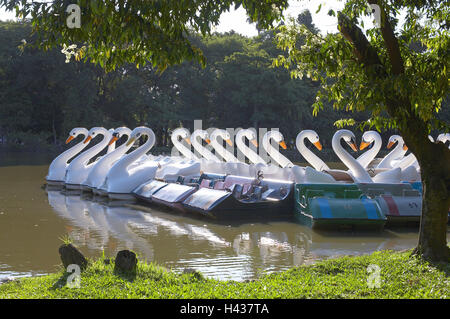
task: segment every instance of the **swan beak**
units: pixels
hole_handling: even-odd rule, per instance
[[[119,138],[115,136],[113,136],[108,144],[109,147],[111,145],[118,140]]]
[[[404,152],[405,151],[409,150],[408,149],[408,148],[405,144],[403,147]]]
[[[360,146],[360,150],[362,150],[369,146],[371,144],[366,142],[362,141],[364,142],[361,142]]]
[[[137,137],[132,137],[127,141],[126,146],[130,146],[131,144],[135,142],[136,138]]]
[[[74,135],[73,137],[72,135],[68,137],[65,143],[66,144],[67,144],[74,139]]]
[[[287,149],[287,147],[285,141],[282,141],[278,144],[285,150]]]
[[[211,143],[211,140],[207,138],[206,140],[205,138],[206,143],[209,144]]]
[[[249,141],[256,147],[258,147],[258,143],[256,139],[253,139]]]
[[[188,138],[185,138],[186,141],[190,146],[191,144],[190,138],[186,137]]]
[[[388,150],[389,149],[396,143],[394,142],[389,142],[387,146]]]
[[[347,144],[352,148],[353,151],[357,152],[357,148],[356,144],[352,141]]]
[[[316,148],[320,151],[322,150],[322,146],[320,142],[321,141],[316,141],[318,142],[313,143]]]
[[[83,143],[85,144],[89,142],[92,138],[92,136],[88,136]]]
[[[226,141],[228,145],[232,146],[233,144],[231,140],[229,139],[224,140]]]

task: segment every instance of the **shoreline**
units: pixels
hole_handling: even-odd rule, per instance
[[[45,298],[95,299],[111,298],[120,299],[125,298],[176,299],[208,299],[212,298],[241,299],[279,298],[284,299],[309,298],[408,298],[450,299],[450,263],[433,264],[411,255],[412,249],[405,251],[378,251],[368,255],[342,257],[317,261],[316,263],[294,267],[285,271],[261,275],[258,279],[245,281],[221,280],[206,278],[199,272],[191,268],[179,273],[150,262],[138,261],[137,273],[124,275],[114,273],[114,262],[105,265],[104,258],[89,261],[89,267],[80,275],[80,288],[71,288],[67,286],[69,273],[64,273],[62,269],[56,273],[41,276],[20,278],[0,285],[0,299]]]

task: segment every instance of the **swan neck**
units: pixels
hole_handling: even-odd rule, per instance
[[[241,152],[245,156],[254,164],[261,164],[259,163],[265,164],[265,162],[256,152],[246,145],[244,139],[247,137],[243,134],[238,133],[236,136],[236,146]]]
[[[305,142],[306,134],[301,133],[297,136],[296,141],[296,146],[299,152],[305,159],[308,163],[314,167],[317,171],[328,170],[329,170],[329,167],[325,164],[326,163],[322,160],[308,148],[306,147]]]
[[[342,146],[340,142],[343,135],[338,132],[334,136],[332,140],[332,147],[334,151],[339,158],[349,169],[354,176],[359,179],[360,182],[372,182],[372,180],[368,174],[362,166],[358,163],[356,159],[351,156]]]
[[[205,159],[210,161],[214,161],[218,162],[219,161],[215,155],[209,150],[200,143],[199,143],[197,139],[198,135],[194,132],[191,136],[191,141],[192,145],[197,152]]]
[[[80,164],[81,165],[88,166],[88,163],[91,159],[102,151],[107,145],[112,135],[109,131],[105,131],[105,132],[98,133],[103,135],[103,136],[102,140],[98,143],[96,144],[88,150],[84,152],[75,159],[72,163]],[[94,164],[95,163],[91,163],[90,165]]]
[[[280,166],[282,167],[293,166],[293,163],[284,156],[276,149],[270,144],[270,141],[271,135],[266,133],[266,134],[263,138],[263,147],[266,152],[271,158],[274,161]]]

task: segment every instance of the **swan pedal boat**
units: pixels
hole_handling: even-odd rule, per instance
[[[295,195],[296,201],[295,205],[296,213],[302,222],[314,228],[353,228],[357,229],[378,228],[393,226],[404,226],[410,224],[417,225],[420,221],[422,205],[422,198],[420,192],[408,183],[391,184],[377,183],[345,183],[341,184],[295,184]]]
[[[198,214],[220,220],[241,219],[251,219],[267,217],[274,217],[281,218],[292,215],[293,202],[293,182],[271,179],[264,179],[259,181],[254,178],[230,175],[212,174],[204,173],[198,178],[184,178],[180,176],[177,183],[167,183],[162,181],[154,180],[140,186],[132,192],[139,200],[171,208],[181,212]]]
[[[167,207],[182,212],[186,212],[182,203],[186,198],[199,189],[199,186],[203,180],[218,181],[223,181],[226,175],[209,173],[203,173],[199,176],[178,176],[176,180],[172,182],[172,178],[167,180],[159,179],[153,179],[139,186],[132,192],[135,197],[141,201],[148,204],[155,204],[159,206]]]
[[[314,229],[326,229],[339,230],[337,229],[379,230],[383,229],[387,219],[376,201],[366,197],[356,184],[313,184],[295,184],[295,207],[296,215],[300,222]]]
[[[386,227],[395,226],[405,226],[409,225],[414,226],[419,225],[422,211],[422,194],[409,183],[390,184],[376,183],[357,183],[358,188],[368,197],[375,200],[379,205],[383,214],[386,216],[387,220]]]
[[[198,190],[184,200],[182,204],[188,212],[196,213],[219,220],[230,220],[234,219],[245,220],[253,220],[262,218],[279,219],[287,218],[293,216],[292,210],[294,205],[294,182],[272,179],[259,179],[239,176],[227,175],[224,180],[213,183],[205,179],[201,183]]]

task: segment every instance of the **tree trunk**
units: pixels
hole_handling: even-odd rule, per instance
[[[446,146],[442,143],[433,143],[428,140],[422,140],[423,145],[419,147],[416,145],[414,153],[418,160],[421,170],[423,193],[422,215],[420,224],[419,241],[414,253],[428,260],[448,262],[450,257],[450,249],[447,245],[447,228],[448,214],[450,206],[450,181],[449,177],[450,163],[450,152]]]
[[[433,143],[427,139],[428,125],[417,114],[411,104],[411,100],[395,90],[388,89],[384,92],[386,109],[391,118],[395,120],[407,145],[416,157],[421,168],[423,191],[422,213],[418,246],[415,248],[415,253],[429,260],[449,262],[450,250],[446,243],[448,210],[450,205],[450,150],[442,143]],[[363,31],[356,26],[351,19],[341,12],[338,12],[338,27],[343,36],[353,45],[354,55],[365,67],[368,77],[375,80],[390,77],[389,71],[384,68],[376,50],[367,39]],[[397,39],[385,11],[381,9],[381,16],[383,20],[381,31],[384,40],[391,65],[391,72],[393,76],[404,75],[404,64]],[[378,1],[370,0],[369,4],[378,4]]]

